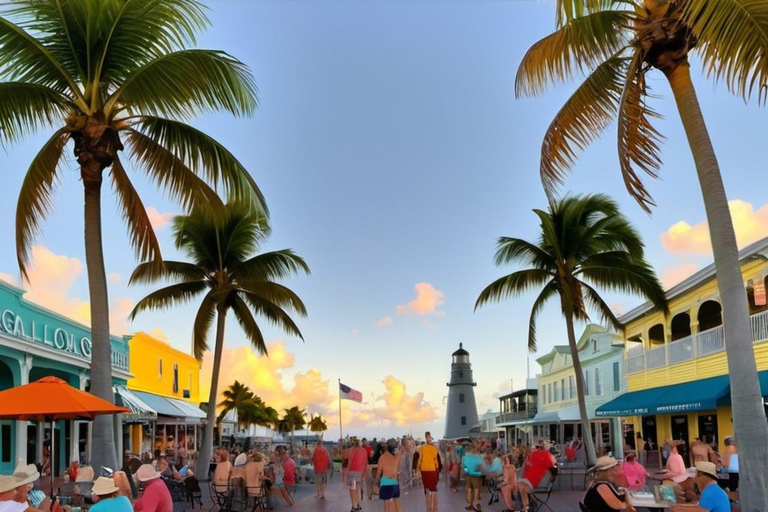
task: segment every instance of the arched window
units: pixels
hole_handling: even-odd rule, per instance
[[[720,304],[716,301],[712,300],[708,300],[701,305],[698,312],[699,331],[702,332],[713,328],[722,325],[722,309]]]
[[[664,344],[665,338],[664,325],[660,323],[655,325],[649,329],[648,335],[649,337],[649,341],[651,345]]]
[[[672,319],[671,324],[671,340],[673,341],[684,338],[691,335],[690,316],[687,312],[676,314]]]

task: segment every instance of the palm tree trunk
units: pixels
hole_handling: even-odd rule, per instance
[[[566,320],[568,340],[571,354],[573,367],[575,375],[580,421],[582,428],[582,439],[585,445],[587,460],[589,466],[594,466],[596,459],[596,455],[590,422],[588,417],[585,398],[583,373],[579,358],[574,328],[572,314],[566,314],[565,318]]]
[[[719,291],[722,302],[724,331],[731,388],[732,410],[735,435],[739,445],[741,471],[740,496],[743,511],[768,511],[768,430],[758,378],[752,340],[747,299],[742,277],[733,225],[718,164],[690,76],[689,64],[685,61],[667,74],[693,155],[702,192],[710,232]]]
[[[213,448],[213,441],[214,425],[216,418],[216,406],[218,398],[218,386],[220,371],[225,329],[225,324],[227,309],[223,306],[217,307],[217,325],[212,374],[205,429],[198,459],[198,464],[201,464],[201,468],[195,468],[199,480],[204,481],[209,480],[208,465],[211,459]]]
[[[101,218],[101,176],[97,179],[84,179],[84,231],[86,264],[89,289],[92,350],[90,376],[90,392],[114,404],[114,396],[112,388],[111,348],[109,329],[109,316],[107,283],[103,256]],[[97,416],[93,423],[92,436],[92,466],[96,468],[104,467],[117,468],[113,420],[111,415]]]

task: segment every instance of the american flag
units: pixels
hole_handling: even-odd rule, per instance
[[[352,400],[357,402],[362,403],[362,393],[347,386],[339,382],[340,395],[341,399],[345,399]]]

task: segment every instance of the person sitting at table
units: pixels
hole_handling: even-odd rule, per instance
[[[224,492],[228,489],[229,481],[232,470],[232,465],[229,461],[228,454],[220,452],[219,455],[219,460],[214,472],[214,480],[213,487],[216,492]]]
[[[503,457],[503,465],[502,480],[499,485],[506,507],[506,509],[502,512],[511,512],[514,510],[515,506],[513,494],[517,487],[516,474],[516,468],[513,462],[513,454],[509,454]]]
[[[108,477],[99,477],[94,483],[92,490],[94,497],[95,504],[89,510],[93,512],[133,512],[133,508],[130,501],[127,496],[121,495],[120,488],[115,483],[113,479]]]
[[[489,450],[485,454],[479,468],[480,472],[482,473],[486,480],[501,477],[503,470],[501,460],[497,457]]]
[[[622,475],[626,481],[627,488],[631,491],[637,491],[645,488],[646,484],[646,479],[649,475],[645,467],[638,462],[636,454],[632,449],[626,455],[625,459],[621,466]]]
[[[671,507],[671,512],[731,512],[731,506],[728,496],[722,488],[717,485],[718,478],[715,464],[708,461],[700,461],[695,464],[696,472],[695,480],[701,494],[698,504],[682,504]]]
[[[553,455],[549,451],[549,443],[543,440],[539,440],[536,445],[536,449],[531,452],[524,463],[523,478],[518,480],[518,489],[520,493],[523,508],[522,511],[527,512],[529,504],[529,494],[533,493],[540,483],[546,473],[551,471],[556,470],[556,461]]]
[[[131,501],[133,500],[133,494],[131,486],[128,477],[124,471],[116,471],[111,477],[115,485],[119,490],[121,496],[125,497]]]
[[[634,512],[635,508],[631,504],[626,501],[626,494],[618,492],[617,488],[620,484],[621,474],[621,469],[617,460],[610,456],[603,456],[598,458],[593,469],[595,473],[595,480],[593,484],[587,492],[584,498],[584,504],[590,512],[608,512],[620,510],[626,510]]]
[[[168,488],[162,480],[160,472],[156,471],[151,464],[143,464],[137,471],[136,475],[139,481],[144,484],[144,490],[141,496],[134,504],[134,512],[173,512],[173,502]]]
[[[265,479],[265,474],[264,469],[266,462],[266,457],[258,451],[254,451],[250,456],[244,468],[246,487],[249,496],[257,496],[261,494],[262,490],[262,486]]]

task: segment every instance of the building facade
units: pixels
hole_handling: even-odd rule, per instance
[[[623,354],[623,343],[620,335],[610,332],[600,325],[588,324],[576,343],[584,379],[584,390],[587,412],[591,427],[589,435],[593,438],[598,456],[610,452],[617,456],[622,454],[622,429],[619,420],[596,416],[597,408],[625,392],[626,388]],[[581,428],[574,369],[570,349],[567,345],[556,346],[547,354],[537,359],[542,369],[539,378],[538,412],[532,421],[534,437],[549,439],[561,444],[575,438],[585,438]]]
[[[538,412],[538,378],[528,378],[526,382],[526,387],[499,397],[500,411],[496,426],[504,429],[508,446],[533,443],[533,427],[531,422]]]
[[[127,383],[129,390],[148,408],[149,416],[138,418],[126,433],[125,445],[135,454],[160,451],[173,454],[182,446],[188,451],[196,451],[201,440],[200,428],[206,415],[199,407],[199,386],[200,362],[189,354],[174,348],[168,344],[141,331],[128,338],[132,355],[130,369],[133,376]]]
[[[90,386],[91,334],[88,327],[25,300],[23,290],[0,280],[0,391],[29,383],[46,376],[54,376],[81,390],[88,390]],[[0,421],[0,474],[10,474],[19,458],[39,462],[43,461],[43,446],[51,439],[50,424],[20,421]],[[91,422],[74,420],[55,422],[56,448],[52,466],[56,475],[60,475],[72,460],[90,460]],[[129,347],[126,338],[111,336],[113,384],[124,387],[131,376],[129,370]],[[118,443],[117,452],[121,454],[120,437],[120,415],[116,415],[115,431]]]
[[[619,318],[626,325],[624,337],[628,393],[600,407],[597,416],[622,418],[627,443],[633,446],[638,432],[651,448],[650,463],[658,454],[656,448],[667,438],[680,441],[684,458],[692,439],[700,438],[718,450],[724,450],[723,438],[733,434],[728,373],[720,303],[714,265],[710,265],[666,291],[670,312],[666,316],[645,303]],[[768,237],[740,250],[741,269],[744,280],[744,292],[749,302],[752,339],[763,396],[768,395],[768,311],[765,291],[768,280]]]
[[[460,342],[460,347],[452,355],[451,374],[450,381],[447,385],[449,389],[446,408],[446,422],[444,438],[449,439],[455,439],[468,436],[470,431],[478,422],[478,416],[474,392],[475,383],[473,377],[469,354]]]

